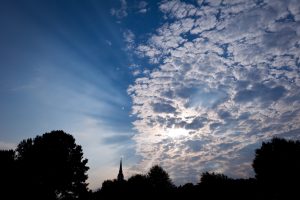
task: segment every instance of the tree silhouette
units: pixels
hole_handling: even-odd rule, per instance
[[[170,178],[168,173],[161,167],[157,165],[153,166],[153,168],[152,166],[147,175],[148,178],[151,186],[154,191],[159,192],[167,192],[171,191],[174,187],[174,186]]]
[[[103,182],[101,189],[92,193],[88,191],[86,181],[87,177],[86,173],[88,169],[87,165],[87,159],[84,159],[81,146],[77,145],[73,136],[62,131],[53,131],[48,133],[21,141],[16,150],[0,150],[0,183],[1,195],[10,199],[55,200],[80,200],[113,199],[117,197],[126,198],[152,198],[168,196],[168,198],[177,199],[190,199],[196,196],[200,196],[204,199],[250,199],[290,199],[299,196],[298,192],[300,176],[300,141],[292,141],[283,139],[275,138],[268,142],[264,142],[260,148],[256,150],[256,156],[253,162],[253,167],[256,174],[256,178],[242,179],[232,179],[223,174],[204,172],[201,176],[200,182],[196,185],[190,183],[177,187],[173,184],[168,173],[161,167],[157,165],[153,166],[147,174],[137,174],[131,177],[127,180],[108,180]]]
[[[5,179],[3,178],[6,177],[12,172],[12,170],[15,166],[15,152],[12,150],[0,150],[0,159],[1,163],[0,168],[1,177],[1,181],[2,183]]]
[[[102,183],[102,193],[105,194],[114,194],[114,193],[118,195],[121,193],[123,193],[127,192],[127,181],[124,180],[120,181],[116,179],[112,180],[107,180]]]
[[[298,193],[299,184],[300,176],[300,141],[294,141],[277,138],[273,138],[270,142],[263,142],[261,148],[257,149],[255,158],[253,162],[253,167],[256,174],[256,177],[260,185],[266,189],[272,195],[274,199],[279,198],[283,198],[286,196],[292,196]]]
[[[226,175],[222,174],[205,172],[206,173],[202,173],[201,178],[200,180],[202,184],[216,185],[225,184],[229,182],[229,178]]]
[[[214,173],[204,172],[206,173],[202,173],[201,177],[200,182],[198,186],[199,191],[201,191],[202,196],[208,199],[234,199],[232,200],[239,199],[251,200],[254,199],[261,199],[259,195],[256,191],[256,181],[253,179],[234,179],[230,178],[223,174],[217,173],[212,172]]]
[[[149,179],[148,180],[147,176],[141,174],[137,174],[130,177],[127,182],[128,182],[128,188],[130,193],[137,193],[142,194],[140,193],[146,194],[144,193],[149,193],[151,187]]]
[[[200,190],[201,190],[203,194],[202,195],[206,197],[204,198],[209,198],[209,197],[214,199],[216,198],[229,197],[230,183],[230,181],[228,177],[223,174],[215,173],[214,172],[212,173],[206,172],[201,174],[200,182],[198,186]]]
[[[187,183],[183,185],[176,188],[174,189],[176,189],[173,196],[176,198],[174,199],[191,199],[195,197],[197,194],[198,196],[197,192],[198,192],[197,188],[194,184],[190,183]]]
[[[94,199],[105,198],[114,198],[118,197],[127,198],[142,198],[157,197],[162,193],[171,195],[175,188],[176,188],[173,184],[167,172],[157,165],[152,167],[146,175],[141,174],[137,174],[132,176],[127,180],[121,181],[115,179],[113,180],[107,180],[103,182],[101,190],[94,192],[93,196]]]
[[[105,180],[102,184],[102,189],[101,187],[102,193],[106,194],[107,192],[107,194],[110,193],[114,193],[112,192],[116,191],[116,180]]]
[[[23,195],[28,196],[32,199],[34,198],[39,199],[60,199],[64,200],[75,199],[83,199],[87,193],[87,185],[85,182],[87,178],[86,173],[88,169],[87,165],[87,159],[84,160],[81,146],[77,145],[73,136],[62,131],[51,131],[53,132],[43,134],[42,136],[38,136],[33,139],[22,140],[18,146],[16,151],[17,153],[17,161],[19,169],[21,173],[22,186]]]
[[[4,196],[9,197],[12,199],[14,199],[13,192],[15,189],[15,185],[16,171],[15,156],[15,152],[12,150],[0,150],[0,185],[1,195]]]

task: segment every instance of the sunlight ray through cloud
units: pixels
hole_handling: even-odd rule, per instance
[[[252,176],[253,172],[249,163],[253,156],[247,153],[261,142],[274,136],[299,137],[295,135],[291,136],[288,132],[299,129],[299,113],[300,105],[299,101],[300,81],[299,70],[300,40],[299,23],[299,2],[295,1],[233,1],[208,1],[196,3],[177,0],[159,2],[159,9],[163,16],[163,23],[154,31],[147,34],[147,41],[135,42],[134,51],[138,57],[148,60],[153,67],[149,74],[138,74],[133,84],[129,86],[128,92],[133,101],[132,112],[137,118],[133,124],[138,133],[133,138],[137,144],[137,152],[144,158],[140,164],[142,169],[155,163],[159,163],[168,169],[177,183],[183,183],[182,175],[177,178],[178,172],[174,166],[187,176],[193,168],[195,178],[205,171],[213,171],[246,177]],[[243,166],[242,173],[236,165]],[[152,157],[156,159],[147,159]]]
[[[198,183],[200,174],[205,171],[223,173],[233,178],[253,177],[254,173],[251,167],[255,149],[263,142],[275,136],[292,139],[300,139],[300,0],[131,0],[114,0],[108,1],[86,0],[69,1],[33,0],[3,0],[0,9],[0,148],[14,148],[19,141],[48,131],[60,129],[72,134],[77,138],[89,160],[90,168],[88,181],[93,189],[99,188],[103,180],[115,178],[120,157],[124,155],[124,176],[128,177],[135,173],[146,173],[154,164],[159,164],[166,170],[177,185],[188,182]]]

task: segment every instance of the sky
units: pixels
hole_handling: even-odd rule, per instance
[[[119,160],[122,156],[125,179],[136,173],[145,173],[152,165],[159,164],[166,170],[177,185],[189,182],[197,183],[202,172],[208,171],[222,173],[234,178],[245,178],[255,176],[251,166],[255,149],[260,147],[261,143],[275,137],[300,140],[300,0],[181,0],[160,1],[118,0],[107,1],[87,0],[0,0],[0,149],[14,148],[22,140],[54,130],[62,130],[73,135],[77,143],[83,146],[84,155],[89,161],[89,187],[93,189],[100,188],[103,180],[117,178]]]

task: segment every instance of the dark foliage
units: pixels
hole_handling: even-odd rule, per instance
[[[202,196],[206,198],[219,199],[225,198],[226,196],[226,199],[242,199],[240,198],[247,199],[258,199],[259,196],[256,189],[256,181],[253,179],[235,179],[229,178],[225,175],[224,174],[212,173],[204,172],[201,177],[200,182],[197,187],[198,187],[198,190],[202,192]]]
[[[187,183],[182,186],[180,186],[176,188],[174,193],[173,196],[178,198],[179,199],[191,199],[196,196],[199,196],[198,191],[199,193],[199,188],[193,184],[191,183]]]
[[[128,181],[120,181],[116,179],[112,180],[107,180],[102,183],[102,189],[94,193],[94,199],[101,198],[101,197],[106,198],[126,197],[135,198],[153,197],[161,196],[162,194],[167,195],[171,195],[175,188],[167,172],[157,165],[152,167],[146,175],[137,174],[129,178]]]
[[[213,172],[213,173],[206,172],[202,174],[200,181],[202,184],[203,185],[208,185],[221,186],[227,184],[232,180],[228,178],[228,177],[223,174],[218,174]]]
[[[151,188],[153,192],[167,192],[171,191],[174,187],[174,186],[170,178],[168,173],[161,167],[157,165],[154,165],[149,171],[147,175],[147,177],[150,183]]]
[[[134,193],[134,192],[138,191],[138,193],[143,194],[149,194],[151,186],[151,184],[147,176],[145,175],[137,174],[135,175],[130,177],[127,182],[128,184],[128,188],[130,193]]]
[[[267,196],[271,195],[271,198],[276,199],[281,199],[289,197],[293,197],[299,194],[300,178],[300,142],[276,138],[275,138],[268,142],[264,142],[261,147],[262,148],[256,150],[256,154],[255,158],[253,162],[253,167],[256,174],[256,178],[261,187],[263,188]]]
[[[86,181],[87,177],[86,173],[88,169],[86,165],[88,159],[84,159],[81,146],[77,145],[73,136],[62,131],[51,131],[53,132],[43,134],[42,136],[38,136],[33,139],[24,140],[20,142],[16,150],[16,158],[15,162],[18,173],[17,182],[20,194],[21,197],[27,199],[42,199],[47,200],[62,199],[60,200],[82,199],[86,198],[88,191]]]
[[[88,159],[84,159],[81,146],[75,144],[75,140],[72,136],[61,131],[53,131],[31,139],[23,140],[18,146],[16,150],[0,150],[0,157],[1,162],[0,169],[0,181],[1,195],[10,199],[30,199],[35,200],[39,199],[48,200],[72,200],[79,199],[90,200],[124,198],[125,199],[145,199],[152,198],[191,199],[197,197],[201,199],[243,199],[248,200],[253,199],[264,200],[299,199],[299,193],[298,192],[300,176],[300,142],[276,138],[268,142],[262,144],[261,148],[257,149],[255,158],[253,162],[253,167],[256,174],[256,178],[242,179],[232,179],[223,174],[206,172],[202,173],[199,184],[186,183],[182,186],[176,187],[172,182],[168,173],[161,167],[157,165],[152,167],[147,174],[138,174],[131,176],[128,180],[118,179],[104,181],[101,189],[94,192],[88,191],[86,181],[87,177],[86,173],[88,169],[86,165]]]
[[[12,194],[14,194],[14,189],[16,177],[16,169],[15,156],[15,152],[12,150],[0,150],[0,187],[1,195],[4,196],[12,197]]]
[[[125,181],[121,183],[116,180],[111,181],[109,180],[104,182],[101,190],[94,193],[98,195],[96,199],[102,198],[107,199],[114,197],[135,198],[139,199],[148,198],[158,198],[165,197],[175,199],[192,199],[196,196],[202,199],[224,199],[265,200],[294,199],[299,196],[295,189],[298,185],[300,171],[299,164],[300,155],[299,150],[299,141],[290,141],[275,138],[270,143],[263,143],[261,148],[256,150],[256,156],[253,163],[253,166],[256,173],[256,178],[242,179],[232,179],[223,174],[206,172],[201,175],[200,182],[196,185],[189,183],[178,187],[174,186],[167,172],[158,166],[153,166],[146,175],[137,174],[129,178],[127,182]]]

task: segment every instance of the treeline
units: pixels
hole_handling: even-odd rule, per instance
[[[53,131],[39,136],[21,141],[16,150],[0,150],[0,189],[1,199],[64,200],[93,200],[122,198],[124,199],[131,198],[143,199],[154,198],[193,199],[268,199],[272,200],[281,199],[300,199],[300,141],[296,141],[274,138],[268,142],[263,142],[261,147],[255,151],[255,157],[252,164],[255,174],[255,178],[243,179],[233,179],[223,174],[205,172],[201,174],[201,177],[198,184],[187,183],[181,186],[175,186],[168,174],[164,169],[159,166],[154,166],[145,174],[137,174],[132,176],[126,180],[107,180],[103,182],[101,189],[94,191],[90,191],[87,187],[87,159],[84,158],[81,146],[76,144],[73,136],[62,131]]]
[[[81,146],[76,144],[73,136],[62,131],[51,131],[53,132],[43,134],[42,136],[37,136],[33,139],[29,138],[20,142],[15,150],[0,151],[1,167],[0,165],[1,183],[0,187],[1,189],[1,199],[15,200],[19,199],[34,200],[60,200],[87,199],[90,195],[87,186],[87,170],[89,169],[86,165],[88,160],[83,158],[83,154]]]
[[[252,163],[253,168],[255,172],[255,178],[241,179],[236,179],[230,178],[223,174],[205,172],[201,174],[201,177],[198,184],[187,183],[181,186],[177,187],[173,184],[167,173],[161,167],[157,166],[152,167],[147,174],[138,174],[131,177],[126,181],[109,180],[102,183],[102,188],[93,194],[93,199],[107,199],[122,196],[130,198],[143,198],[145,197],[158,198],[163,195],[175,199],[193,199],[195,198],[207,200],[212,199],[221,199],[272,200],[300,199],[300,141],[294,141],[277,138],[273,138],[270,142],[263,142],[261,147],[255,151],[255,157]]]

